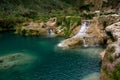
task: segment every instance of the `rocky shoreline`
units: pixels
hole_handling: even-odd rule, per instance
[[[112,35],[114,39],[114,41],[108,45],[102,56],[103,57],[102,61],[101,76],[101,80],[120,80],[120,76],[119,78],[120,72],[120,22],[116,22],[118,23],[115,23],[107,27],[106,26],[106,31],[111,32]]]
[[[120,53],[120,21],[120,17],[118,14],[117,16],[112,14],[113,15],[105,15],[94,17],[93,19],[89,20],[81,20],[81,18],[79,16],[75,17],[71,16],[59,17],[61,18],[53,17],[46,21],[32,21],[32,20],[21,24],[16,28],[16,32],[14,33],[26,36],[46,36],[48,35],[53,37],[58,36],[62,36],[67,38],[59,43],[58,46],[66,49],[67,48],[73,48],[78,46],[82,46],[84,47],[102,45],[106,44],[108,45],[106,49],[100,54],[102,59],[101,77],[101,80],[119,80],[120,78],[118,75],[120,75]],[[20,57],[24,57],[27,55],[21,54],[12,54],[14,55],[9,55],[4,57],[0,57],[0,64],[3,64],[0,66],[0,70],[3,69],[7,69],[12,67],[16,65],[20,65],[24,63],[21,63],[21,58],[20,60],[16,60]],[[15,58],[15,61],[11,62],[10,60],[9,62],[9,58],[13,58],[11,57]],[[17,59],[16,57],[17,55],[18,57]],[[3,61],[5,60],[6,62]]]

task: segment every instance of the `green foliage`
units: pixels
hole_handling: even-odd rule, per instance
[[[81,18],[78,17],[80,16],[66,16],[68,17],[61,16],[63,17],[58,17],[57,26],[61,26],[62,30],[63,29],[65,37],[67,38],[70,37],[71,34],[73,29],[77,26],[81,24]],[[72,26],[76,23],[75,27]],[[72,27],[73,27],[73,28],[72,29]]]
[[[70,19],[64,19],[63,22],[64,20],[64,24],[61,26],[66,27],[64,29],[64,33],[66,38],[69,37],[72,31],[70,29]]]
[[[120,80],[120,63],[116,65],[114,70],[112,74],[113,74],[111,78],[113,78],[110,80]]]
[[[12,14],[17,15],[21,15],[26,17],[30,17],[30,18],[32,17],[33,18],[36,14],[41,13],[45,13],[43,14],[55,12],[58,10],[62,10],[68,7],[68,3],[65,2],[60,0],[48,0],[50,1],[46,0],[31,0],[33,1],[29,0],[1,0],[0,5],[0,10],[3,14],[7,15]]]
[[[109,73],[106,66],[105,66],[102,68],[104,73],[108,74]]]
[[[26,34],[26,30],[24,29],[22,30],[21,31],[21,35],[25,35]]]
[[[111,63],[116,59],[112,56],[110,55],[109,55],[108,58]]]
[[[90,11],[90,8],[95,6],[91,3],[87,3],[89,4],[83,5],[80,7],[78,8],[82,11],[83,10]]]
[[[86,13],[82,13],[81,16],[82,17],[86,19],[92,19],[95,15],[96,14],[88,13],[90,14]]]
[[[109,53],[111,53],[115,52],[115,48],[116,47],[112,46],[108,48],[107,51]]]
[[[84,2],[84,0],[76,0],[76,4],[78,11],[80,7],[83,6]]]
[[[4,18],[0,19],[0,27],[4,30],[14,30],[16,28],[14,28],[18,23],[22,23],[24,20],[24,18],[20,17],[16,17],[12,15],[10,15]]]

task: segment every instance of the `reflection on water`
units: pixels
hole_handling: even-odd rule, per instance
[[[92,48],[78,48],[74,49],[66,50],[57,49],[56,46],[59,41],[60,43],[61,38],[54,38],[36,37],[26,37],[15,35],[11,33],[3,33],[2,35],[4,36],[0,37],[0,56],[8,54],[17,53],[23,52],[30,55],[32,55],[37,59],[33,62],[31,62],[25,65],[18,65],[7,70],[1,71],[0,72],[0,80],[90,80],[94,79],[98,80],[99,78],[100,66],[99,61],[100,63],[99,54],[102,50],[102,47]],[[95,76],[98,75],[97,77],[93,77],[94,76]],[[92,79],[91,77],[92,76]]]

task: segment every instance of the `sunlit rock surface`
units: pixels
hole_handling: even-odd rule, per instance
[[[115,23],[107,27],[106,30],[107,31],[111,32],[112,35],[114,39],[114,42],[108,45],[108,46],[105,51],[105,55],[103,57],[102,65],[101,76],[101,80],[120,80],[120,76],[119,78],[120,72],[120,35],[119,37],[120,33],[119,35],[120,31],[120,22],[116,22],[118,23]]]
[[[48,35],[52,35],[52,36],[56,34],[56,25],[55,27],[57,20],[57,18],[50,18],[47,22],[39,21],[35,22],[31,21],[26,22],[21,25],[19,26],[21,27],[17,27],[16,32],[18,34],[24,35],[27,36],[35,36]]]
[[[111,32],[115,40],[118,40],[116,39],[120,38],[120,22],[116,22],[118,23],[115,23],[111,25],[106,28],[106,31]]]
[[[80,46],[86,46],[84,47],[91,46],[95,46],[99,44],[103,44],[106,42],[104,42],[107,38],[107,36],[104,29],[101,29],[98,23],[99,23],[97,18],[92,19],[94,20],[84,20],[83,24],[80,26],[80,30],[76,33],[78,34],[76,34],[70,38],[67,39],[62,41],[58,46],[61,47],[73,47],[78,44],[81,43]]]

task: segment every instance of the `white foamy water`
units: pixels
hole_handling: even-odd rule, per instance
[[[83,23],[82,24],[82,25],[78,33],[74,36],[73,35],[74,38],[85,35],[88,27],[87,26],[86,22],[85,22]]]
[[[87,24],[85,23],[87,22],[83,22],[79,31],[76,35],[71,38],[76,38],[83,37],[85,35],[88,28]],[[56,46],[61,47],[67,47],[69,46],[64,44],[66,43],[62,42],[60,43]],[[87,43],[86,45],[85,39],[83,39],[83,45],[84,47],[88,47]],[[68,40],[69,42],[70,37]]]

